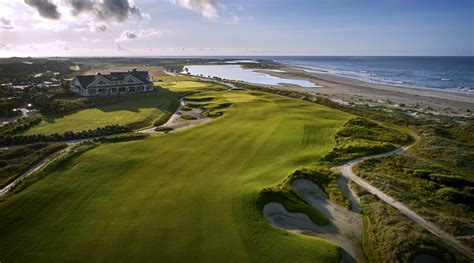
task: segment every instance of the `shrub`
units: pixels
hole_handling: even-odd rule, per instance
[[[452,187],[461,188],[465,186],[470,186],[470,187],[474,186],[474,182],[471,181],[459,176],[448,175],[440,174],[430,174],[429,176],[430,180],[431,180],[440,184],[441,184]]]
[[[185,120],[196,120],[197,118],[197,117],[189,115],[182,115],[179,117]]]
[[[158,126],[165,124],[170,118],[172,115],[172,113],[168,111],[165,111],[159,118],[158,120],[154,122],[153,126],[157,127]]]
[[[447,188],[442,188],[437,191],[436,196],[439,198],[449,202],[455,203],[459,203],[468,205],[472,209],[474,205],[474,195],[468,193],[462,192],[450,187],[445,187]]]
[[[52,134],[46,135],[42,134],[30,135],[25,135],[5,136],[4,138],[0,138],[0,145],[19,145],[33,143],[37,142],[62,141],[74,139],[78,139],[91,138],[107,135],[130,132],[131,128],[127,126],[115,125],[108,126],[100,127],[94,130],[90,130],[77,132],[67,131],[62,134]]]
[[[167,133],[173,130],[173,128],[169,127],[157,127],[156,129],[155,127],[155,131],[159,132],[163,132]]]
[[[40,114],[34,114],[36,115],[21,118],[12,123],[7,124],[1,127],[0,128],[0,135],[4,136],[13,135],[24,131],[40,123],[43,119]]]
[[[197,98],[187,97],[183,99],[186,101],[201,102],[206,102],[214,100],[214,98],[212,97],[207,97]]]

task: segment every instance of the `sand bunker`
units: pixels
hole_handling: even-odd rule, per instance
[[[320,211],[329,219],[330,223],[325,226],[318,226],[308,218],[305,214],[288,212],[281,204],[275,203],[270,203],[264,206],[263,213],[268,222],[277,227],[289,230],[299,230],[308,235],[314,235],[330,241],[340,246],[346,253],[343,258],[343,262],[367,262],[363,249],[362,242],[362,224],[360,214],[356,212],[348,210],[335,204],[329,200],[327,195],[314,183],[308,180],[303,179],[299,179],[294,181],[292,185],[294,190],[311,205]]]

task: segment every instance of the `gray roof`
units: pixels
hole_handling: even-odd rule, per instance
[[[124,79],[127,75],[131,75],[143,82],[145,84],[151,84],[152,82],[148,80],[149,76],[148,71],[138,71],[132,70],[134,71],[124,72],[112,72],[109,74],[99,74],[103,77],[111,81],[119,81]],[[96,79],[97,75],[81,75],[83,76],[78,76],[76,77],[79,82],[83,88],[87,87],[90,84]]]

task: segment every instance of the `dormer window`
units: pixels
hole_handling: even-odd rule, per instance
[[[133,83],[133,81],[134,80],[130,79],[129,78],[128,83]]]
[[[106,83],[102,80],[101,80],[97,83],[100,85],[102,85]]]

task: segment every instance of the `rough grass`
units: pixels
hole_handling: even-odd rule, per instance
[[[335,136],[335,138],[337,145],[333,150],[324,157],[324,160],[335,164],[339,164],[359,157],[377,154],[387,152],[396,149],[397,145],[402,145],[410,143],[413,140],[407,132],[401,131],[392,127],[388,127],[366,119],[358,117],[359,118],[354,118],[346,122],[343,127]]]
[[[369,160],[358,165],[355,171],[375,186],[397,199],[405,203],[425,218],[441,227],[446,231],[456,236],[463,236],[470,235],[474,226],[474,194],[473,190],[474,178],[472,171],[474,161],[473,138],[471,131],[473,124],[451,125],[445,125],[441,123],[434,127],[432,124],[417,128],[420,135],[420,141],[413,146],[406,154]],[[472,242],[467,239],[461,240],[472,246]]]
[[[365,251],[370,262],[411,262],[416,255],[423,254],[429,254],[437,257],[442,262],[464,262],[462,256],[456,254],[451,251],[433,235],[419,225],[413,222],[407,218],[396,209],[370,194],[354,183],[351,183],[351,187],[355,190],[359,198],[363,214],[364,236],[363,242]]]
[[[67,131],[71,131],[75,132],[92,129],[109,125],[128,125],[135,129],[151,126],[157,120],[162,116],[164,112],[174,112],[179,105],[178,100],[178,94],[165,90],[161,90],[153,92],[127,95],[121,97],[120,103],[82,110],[59,118],[48,118],[25,132],[24,135],[41,134],[51,134],[56,133],[61,134]]]
[[[429,221],[455,236],[471,236],[474,225],[474,192],[472,192],[474,181],[472,171],[474,160],[474,150],[473,124],[468,122],[460,124],[440,119],[437,124],[422,124],[413,127],[419,135],[419,141],[405,153],[388,157],[367,160],[355,167],[356,173],[371,183],[371,184],[404,203]],[[377,215],[368,215],[371,219],[372,223],[377,224],[370,233],[373,247],[381,254],[394,258],[397,250],[389,251],[401,243],[412,243],[414,239],[411,226],[399,234],[398,238],[394,239],[391,232],[399,231],[403,228],[395,230],[393,226],[375,223]],[[417,240],[418,244],[430,242],[436,247],[445,248],[445,245],[427,235],[418,235]],[[392,222],[397,222],[400,215],[393,213],[388,213],[384,216]],[[373,208],[366,213],[381,214],[379,205],[370,205]],[[463,238],[459,240],[469,246],[473,246],[472,238]],[[381,247],[379,242],[383,242],[388,249]],[[440,252],[445,251],[439,248]]]
[[[147,261],[153,258],[166,262],[206,261],[246,262],[340,262],[340,250],[332,244],[315,237],[308,237],[281,230],[272,226],[265,220],[256,204],[261,189],[281,182],[290,173],[321,158],[335,146],[333,136],[351,116],[325,107],[302,101],[264,93],[256,97],[247,91],[225,91],[206,94],[215,98],[213,102],[234,104],[226,108],[223,116],[198,127],[164,135],[154,135],[145,140],[104,144],[63,162],[44,178],[0,204],[0,254],[4,261]],[[308,140],[308,125],[314,127]]]
[[[9,183],[14,180],[34,164],[38,162],[49,155],[67,146],[63,144],[43,143],[37,143],[26,146],[21,146],[8,149],[0,149],[0,187],[3,187]]]

